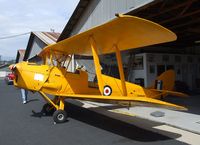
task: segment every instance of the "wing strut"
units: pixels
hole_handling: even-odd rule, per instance
[[[90,39],[90,44],[92,51],[94,61],[96,74],[97,76],[98,83],[101,94],[103,94],[103,88],[104,84],[103,86],[103,81],[102,77],[101,68],[98,55],[96,44],[93,37],[91,35],[90,37],[89,41]]]
[[[116,55],[118,66],[120,76],[122,88],[123,94],[123,96],[127,96],[127,88],[126,87],[124,74],[122,62],[121,54],[118,47],[116,46],[118,45],[114,45],[115,49]]]

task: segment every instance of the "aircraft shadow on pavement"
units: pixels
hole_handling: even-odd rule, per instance
[[[190,96],[185,98],[170,96],[165,98],[164,101],[168,101],[168,102],[184,106],[189,109],[188,110],[183,112],[195,114],[198,115],[200,115],[200,96],[199,94],[197,95],[190,95]]]
[[[158,131],[157,129],[153,129],[152,127],[158,125],[160,123],[149,123],[151,121],[149,121],[135,117],[134,117],[133,121],[134,125],[133,124],[129,124],[122,121],[118,120],[112,118],[95,112],[81,107],[79,107],[68,102],[65,103],[67,114],[68,112],[69,117],[74,119],[85,123],[98,128],[105,130],[124,137],[134,140],[142,142],[147,142],[162,141],[175,139],[180,137],[182,135],[165,131],[159,130],[159,134]],[[43,113],[42,109],[40,112],[36,112],[32,110],[32,117],[37,117],[39,118],[44,117],[48,117]],[[152,125],[149,125],[151,129],[152,130],[144,129],[144,123],[147,122]],[[81,102],[77,102],[80,106],[82,105]],[[68,122],[69,120],[65,121]],[[166,135],[161,135],[164,134]]]
[[[26,102],[28,103],[38,101],[40,100],[38,99],[31,99]]]
[[[134,123],[136,125],[126,123],[119,120],[114,119],[97,113],[81,107],[79,107],[69,103],[66,103],[67,108],[66,111],[68,112],[69,116],[69,117],[74,119],[85,123],[96,127],[113,133],[130,139],[143,142],[160,141],[165,140],[169,140],[173,139],[178,138],[182,135],[174,133],[173,133],[165,131],[160,131],[159,129],[159,133],[155,133],[158,132],[157,129],[152,129],[156,131],[154,132],[149,130],[142,128],[142,122],[148,121],[135,117],[139,123],[138,125]],[[169,136],[162,135],[160,133],[168,135]],[[135,122],[137,121],[132,120]],[[153,127],[152,125],[151,128]]]
[[[41,110],[40,112],[35,112],[33,109],[32,111],[32,115],[30,116],[34,117],[38,117],[39,118],[47,116],[45,115],[44,114]]]

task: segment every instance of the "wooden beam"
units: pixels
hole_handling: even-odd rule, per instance
[[[171,26],[173,27],[169,27],[167,28],[174,29],[175,29],[186,26],[200,22],[200,18],[196,19],[194,19],[190,21],[183,23],[175,25]]]
[[[184,44],[185,43],[193,42],[197,40],[200,40],[200,36],[194,35],[196,36],[194,36],[190,34],[191,35],[188,34],[187,36],[181,37],[177,40],[180,41]]]
[[[159,9],[158,8],[158,12],[163,11],[161,10],[165,7],[166,3],[167,3],[169,2],[165,0],[164,2],[163,0],[163,2]]]
[[[198,14],[199,12],[200,14],[200,9],[198,9],[198,10],[185,14],[181,16],[179,16],[179,15],[170,19],[165,20],[160,22],[160,24],[165,24],[173,21],[176,20],[187,17]]]
[[[193,3],[195,1],[189,1],[188,5],[185,7],[179,15],[180,16],[182,16],[190,7]]]
[[[147,19],[150,18],[152,18],[160,15],[171,11],[177,9],[188,5],[188,3],[192,3],[198,0],[191,0],[189,1],[184,2],[186,3],[182,3],[178,5],[175,5],[167,9],[155,14],[148,16],[147,15]]]
[[[188,32],[197,33],[198,33],[199,36],[200,32],[200,27],[198,28],[190,28],[189,27]]]
[[[134,8],[128,12],[124,14],[131,15],[137,15],[139,11],[140,13],[142,10],[142,12],[150,7],[151,7],[157,4],[158,3],[162,2],[163,1],[165,0],[153,0],[153,1],[138,8]]]

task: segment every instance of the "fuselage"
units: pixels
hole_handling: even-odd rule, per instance
[[[16,63],[15,74],[16,76],[14,81],[14,85],[18,87],[33,91],[42,91],[49,94],[56,95],[65,93],[72,94],[85,94],[87,93],[100,94],[98,88],[94,87],[88,87],[88,77],[87,72],[80,70],[78,70],[74,73],[68,72],[64,67],[60,67],[45,65],[40,65],[33,63],[25,62],[21,62],[17,64]]]
[[[33,91],[41,91],[48,94],[54,95],[65,94],[67,97],[67,94],[82,94],[97,95],[101,95],[101,93],[98,87],[97,83],[88,82],[88,75],[86,71],[78,70],[77,69],[75,73],[69,72],[63,67],[61,67],[46,65],[39,65],[35,63],[23,62],[19,62],[21,63],[16,64],[15,73],[16,76],[14,81],[14,85],[18,87]],[[103,80],[104,86],[110,86],[112,89],[112,94],[110,95],[116,95],[121,96],[122,94],[121,84],[121,80],[105,75],[102,74],[102,78]],[[127,82],[126,81],[127,92],[127,96],[135,96],[144,97],[146,96],[145,91],[145,89],[138,85]]]

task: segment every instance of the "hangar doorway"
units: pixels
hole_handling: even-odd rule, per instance
[[[136,16],[151,20],[160,24],[176,33],[177,37],[177,41],[172,42],[164,44],[152,46],[147,48],[147,47],[136,51],[135,53],[140,54],[146,53],[157,54],[168,54],[173,55],[174,59],[178,62],[180,58],[179,55],[185,55],[184,60],[187,62],[179,64],[177,63],[172,66],[172,64],[168,64],[168,66],[161,64],[155,64],[156,72],[158,76],[162,71],[170,68],[174,68],[176,72],[177,79],[182,81],[188,85],[192,91],[196,91],[200,90],[200,48],[200,1],[198,0],[176,0],[178,1],[171,0],[165,1],[167,0],[155,0],[139,8],[134,8],[130,11],[125,14],[127,14]],[[147,80],[148,78],[148,73],[146,74]],[[162,59],[168,59],[167,57]],[[153,66],[151,66],[152,71]],[[146,82],[148,85],[148,80]],[[150,68],[145,68],[148,69]]]

